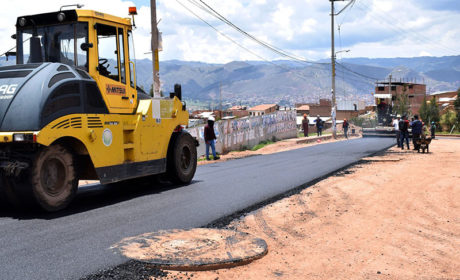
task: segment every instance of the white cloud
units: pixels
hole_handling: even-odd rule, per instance
[[[315,28],[317,24],[317,21],[314,19],[307,19],[302,23],[301,32],[302,33],[311,33],[315,31]]]
[[[345,11],[338,17],[336,22],[341,25],[340,38],[337,32],[336,49],[352,49],[343,57],[356,57],[360,56],[377,57],[416,56],[428,54],[437,56],[458,54],[460,47],[460,29],[456,27],[460,19],[459,9],[428,10],[429,5],[421,5],[432,0],[368,0],[357,1],[353,8]],[[288,0],[284,1],[266,0],[206,0],[209,5],[247,32],[284,50],[313,59],[321,59],[330,57],[330,2],[323,0]],[[256,56],[245,51],[217,33],[183,8],[176,0],[157,0],[158,16],[162,20],[159,27],[163,34],[164,51],[160,55],[160,60],[179,59],[223,63],[235,60],[261,60]],[[6,0],[0,12],[1,52],[14,45],[14,41],[9,38],[15,31],[14,25],[18,16],[59,10],[60,5],[68,4],[68,0],[47,0],[44,6],[43,1],[29,0],[14,1]],[[180,0],[208,22],[241,44],[267,59],[283,59],[278,55],[263,48],[201,10],[193,6],[186,0]],[[150,51],[150,8],[138,5],[137,28],[135,32],[136,53],[138,58],[148,58],[152,55],[143,53]],[[142,0],[80,0],[76,1],[86,4],[85,9],[93,9],[127,18],[128,7]],[[337,11],[346,4],[340,2],[335,2]],[[148,4],[149,0],[138,3]]]
[[[275,24],[277,24],[278,28],[277,33],[282,37],[286,38],[287,40],[291,40],[294,34],[294,31],[291,25],[291,18],[294,12],[293,8],[289,6],[285,6],[285,5],[281,3],[277,5],[277,11],[272,14],[273,20]]]

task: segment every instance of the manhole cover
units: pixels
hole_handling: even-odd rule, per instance
[[[162,269],[189,271],[198,270],[209,270],[232,267],[249,263],[264,256],[267,252],[267,244],[263,239],[257,238],[247,233],[240,232],[229,230],[199,228],[187,230],[171,230],[148,233],[133,237],[125,238],[110,248],[128,258],[151,264]]]

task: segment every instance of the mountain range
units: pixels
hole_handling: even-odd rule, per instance
[[[182,84],[184,98],[217,104],[220,99],[220,93],[224,103],[250,105],[264,103],[277,103],[284,106],[304,102],[316,102],[320,98],[331,98],[331,67],[329,61],[322,61],[312,64],[288,61],[261,62],[257,61],[238,61],[225,64],[210,64],[199,62],[189,62],[173,60],[160,62],[160,76],[162,83],[162,90],[166,92],[172,91],[174,84],[178,83]],[[460,87],[460,56],[450,56],[446,57],[386,58],[351,58],[338,61],[336,72],[336,94],[338,100],[362,100],[371,101],[376,81],[388,80],[390,74],[393,81],[403,81],[427,84],[427,94],[439,91],[454,91]],[[151,73],[152,65],[151,60],[137,60],[138,78],[138,84],[147,89],[151,87]]]
[[[174,89],[174,84],[178,83],[182,85],[184,99],[190,101],[197,101],[202,104],[214,105],[219,103],[221,97],[223,103],[229,105],[251,105],[263,103],[276,103],[283,106],[291,106],[296,103],[309,102],[317,102],[319,98],[331,98],[331,70],[330,61],[326,60],[309,63],[286,61],[237,61],[224,64],[213,64],[198,62],[171,60],[160,62],[160,76],[162,84],[162,91],[166,94]],[[336,95],[338,100],[364,100],[371,102],[376,80],[382,81],[392,76],[392,81],[407,81],[427,84],[427,92],[458,90],[460,86],[460,56],[447,56],[445,57],[385,58],[351,58],[339,60],[336,69]],[[152,80],[152,62],[148,59],[136,60],[137,78],[137,84],[147,91],[151,88]],[[11,58],[7,63],[3,56],[0,60],[0,65],[12,64]]]

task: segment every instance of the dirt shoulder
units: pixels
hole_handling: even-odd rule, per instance
[[[416,152],[392,148],[384,155],[355,166],[340,174],[328,178],[306,189],[300,193],[284,199],[248,214],[243,218],[232,222],[228,227],[255,235],[266,240],[270,252],[265,257],[245,266],[213,271],[188,273],[168,271],[167,279],[372,279],[460,279],[460,140],[441,139],[433,141],[430,147],[431,154],[420,154]]]

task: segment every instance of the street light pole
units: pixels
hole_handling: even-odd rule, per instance
[[[335,29],[334,18],[335,14],[334,7],[334,2],[337,0],[330,0],[331,4],[331,52],[332,82],[331,89],[332,97],[331,116],[332,120],[333,138],[336,139],[337,137],[336,116],[336,99],[335,78],[335,37],[334,33]]]
[[[331,55],[332,81],[331,89],[332,97],[331,116],[332,120],[333,136],[335,140],[337,138],[336,115],[337,110],[336,97],[336,88],[335,81],[336,71],[335,54],[336,56],[335,49],[335,37],[334,33],[335,29],[334,19],[335,15],[339,15],[342,12],[352,4],[353,4],[355,0],[351,0],[345,7],[336,14],[334,8],[334,2],[339,1],[347,1],[345,0],[329,0],[331,3]]]
[[[151,8],[151,37],[152,35],[151,42],[152,53],[153,71],[153,97],[156,98],[160,97],[160,88],[159,65],[159,34],[157,26],[156,4],[156,0],[150,0]]]

